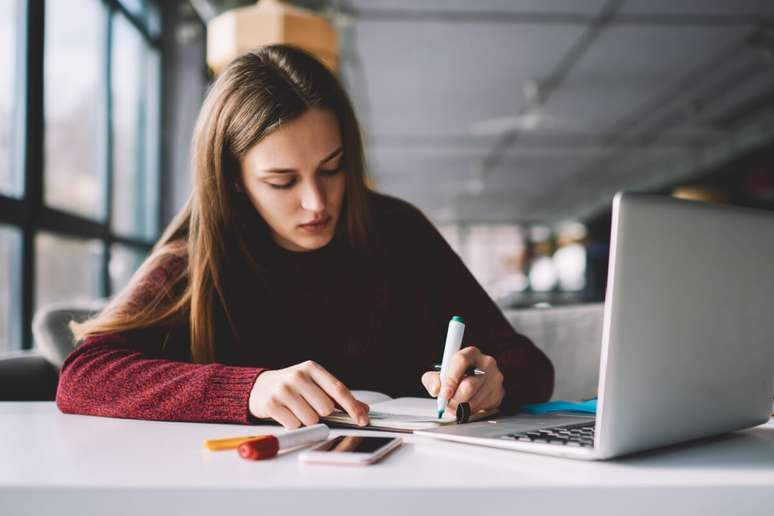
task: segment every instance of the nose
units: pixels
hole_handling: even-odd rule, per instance
[[[320,213],[325,209],[326,201],[326,197],[324,189],[315,181],[308,181],[302,190],[301,197],[301,205],[303,209],[315,213]]]

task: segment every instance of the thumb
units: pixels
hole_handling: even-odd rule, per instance
[[[440,377],[438,372],[429,371],[424,373],[421,379],[423,385],[431,396],[437,397],[438,393],[440,389]]]
[[[460,379],[449,376],[445,376],[444,381],[443,392],[438,394],[444,397],[443,398],[447,400],[451,400],[454,396],[460,383]],[[440,377],[439,380],[439,392],[441,387],[440,382]]]

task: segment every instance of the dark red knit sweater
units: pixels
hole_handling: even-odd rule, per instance
[[[288,252],[274,245],[263,248],[261,260],[266,272],[261,282],[246,264],[232,263],[238,280],[226,285],[230,311],[239,333],[234,335],[219,309],[213,322],[216,339],[216,363],[192,364],[187,324],[88,338],[74,350],[62,367],[56,402],[62,412],[138,419],[250,423],[254,421],[248,412],[248,394],[261,371],[282,368],[310,359],[316,361],[352,389],[376,390],[394,396],[428,396],[419,379],[442,355],[446,327],[452,315],[461,315],[467,320],[463,346],[473,345],[495,357],[504,376],[506,395],[502,408],[509,411],[524,403],[545,401],[553,389],[553,369],[547,357],[522,335],[517,334],[434,227],[418,210],[403,201],[375,194],[370,200],[382,249],[378,259],[358,260],[340,236],[323,249],[304,253]],[[144,288],[161,288],[185,263],[182,258],[166,259],[150,272]],[[130,296],[142,298],[143,292],[133,292]]]

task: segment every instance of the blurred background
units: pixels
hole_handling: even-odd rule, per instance
[[[36,310],[51,303],[108,297],[121,290],[190,192],[189,152],[192,128],[206,89],[219,69],[214,57],[266,36],[263,23],[280,25],[291,44],[310,33],[292,35],[293,16],[309,16],[326,25],[334,38],[326,53],[352,98],[363,127],[371,178],[376,189],[412,201],[429,216],[484,287],[503,308],[575,304],[604,299],[612,195],[620,189],[656,192],[712,202],[774,210],[774,3],[770,0],[300,0],[280,4],[284,21],[241,23],[257,8],[254,1],[216,0],[0,0],[0,352],[32,348],[30,325]]]

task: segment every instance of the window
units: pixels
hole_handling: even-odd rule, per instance
[[[18,76],[16,69],[18,64],[16,59],[17,19],[17,3],[13,1],[6,1],[0,11],[0,66],[3,72],[0,76],[0,193],[16,197],[20,196],[22,187],[20,176],[14,162],[14,155],[17,143],[15,139],[16,133],[13,129],[15,119],[18,115],[15,109],[16,80]]]
[[[141,18],[145,16],[146,10],[145,10],[147,1],[143,0],[119,0],[126,10],[132,15],[138,18]]]
[[[105,81],[101,74],[102,67],[101,43],[104,39],[104,7],[100,2],[93,0],[47,0],[45,16],[44,104],[45,112],[45,204],[95,219],[104,220],[104,169],[102,153],[105,147],[105,128],[101,118],[105,110],[100,108],[100,85]]]
[[[113,225],[117,232],[126,235],[152,238],[157,232],[156,208],[158,203],[156,196],[158,181],[158,133],[154,129],[158,126],[159,66],[158,53],[150,47],[124,16],[114,16],[112,60],[113,142]]]
[[[138,251],[130,247],[125,246],[118,244],[111,246],[111,254],[109,267],[109,271],[112,291],[117,292],[124,288],[128,283],[134,273],[139,267],[147,256],[147,253]]]
[[[124,286],[158,237],[161,57],[159,3],[149,0],[5,0],[0,11],[0,63],[5,73],[0,74],[0,351],[32,348],[31,323],[36,310],[51,303],[106,297]]]
[[[55,302],[83,300],[87,301],[99,298],[102,292],[100,279],[103,245],[99,240],[94,239],[88,240],[58,236],[47,232],[40,232],[36,238],[36,309]]]
[[[131,16],[142,21],[146,25],[147,29],[151,36],[155,37],[160,34],[160,27],[161,21],[158,7],[155,3],[148,0],[118,0]]]
[[[20,307],[17,301],[20,297],[20,284],[21,232],[15,228],[0,225],[0,352],[21,348],[20,321]]]

